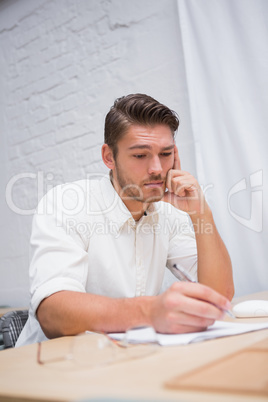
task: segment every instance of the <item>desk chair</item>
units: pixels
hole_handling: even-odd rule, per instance
[[[28,310],[18,310],[16,311],[12,311],[5,314],[0,318],[0,333],[2,336],[3,349],[14,347],[19,336],[28,318]]]

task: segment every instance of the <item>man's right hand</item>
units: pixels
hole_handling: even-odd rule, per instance
[[[200,331],[204,330],[211,325],[217,320],[223,319],[225,314],[223,310],[231,309],[231,305],[229,300],[211,288],[198,283],[176,282],[165,292],[154,299],[151,312],[152,324],[156,331],[164,333],[183,333]]]

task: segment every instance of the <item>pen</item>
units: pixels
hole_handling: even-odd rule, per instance
[[[173,267],[176,271],[176,273],[174,273],[177,278],[182,281],[185,281],[193,283],[197,283],[197,281],[193,279],[189,273],[183,268],[182,267],[178,267],[177,264],[174,264]],[[234,314],[229,310],[222,309],[218,306],[216,305],[214,306],[224,311],[230,317],[234,319],[236,318]],[[214,305],[213,303],[209,302],[209,303]]]

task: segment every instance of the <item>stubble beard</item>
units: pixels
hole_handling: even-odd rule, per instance
[[[153,181],[163,181],[163,177],[160,175],[152,175],[146,180],[139,185],[134,183],[130,180],[124,176],[122,169],[115,163],[116,170],[116,174],[117,182],[120,188],[120,197],[123,199],[129,198],[142,203],[151,203],[159,201],[163,198],[164,194],[164,190],[161,188],[156,188],[151,190],[151,194],[149,197],[145,197],[143,192],[143,188],[144,184]],[[166,181],[164,178],[164,183]]]

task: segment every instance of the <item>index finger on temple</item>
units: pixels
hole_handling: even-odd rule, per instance
[[[178,149],[175,143],[174,150],[174,167],[172,167],[176,170],[181,170],[181,164],[179,156]]]

